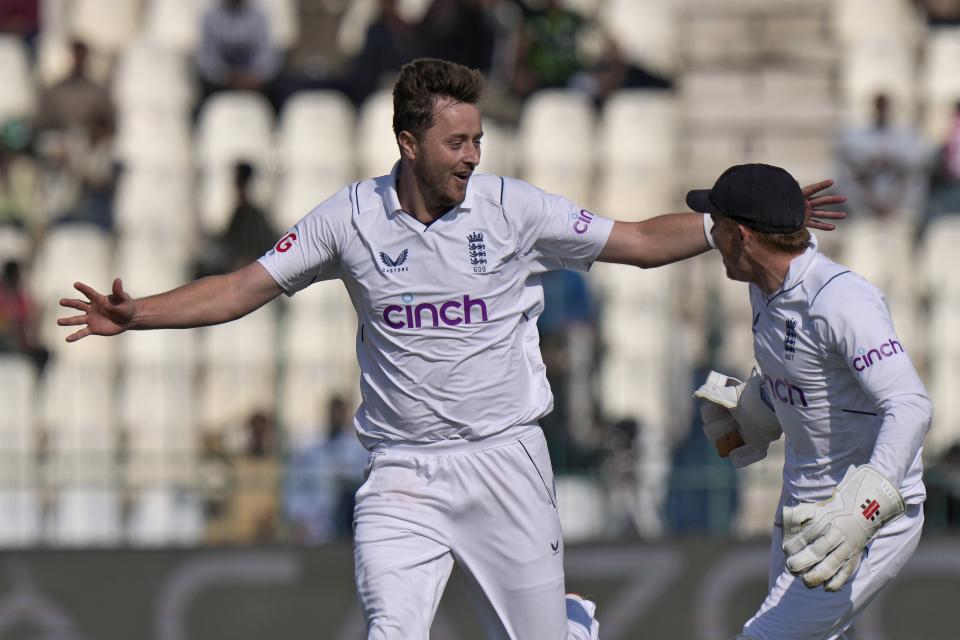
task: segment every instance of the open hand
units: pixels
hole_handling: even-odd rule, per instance
[[[65,298],[60,300],[61,306],[78,310],[82,314],[69,317],[62,317],[57,320],[58,326],[73,326],[84,325],[83,328],[71,334],[66,338],[66,342],[74,342],[90,335],[112,336],[121,333],[129,328],[134,314],[134,303],[132,297],[123,291],[121,279],[117,278],[113,283],[111,295],[103,295],[87,285],[79,282],[74,283],[74,287],[87,298],[86,300]]]
[[[828,205],[844,203],[847,197],[841,195],[817,196],[817,194],[833,185],[833,180],[829,179],[803,187],[802,191],[805,197],[805,226],[814,229],[830,231],[835,229],[836,225],[822,220],[841,220],[847,217],[846,212],[825,210],[820,208]]]

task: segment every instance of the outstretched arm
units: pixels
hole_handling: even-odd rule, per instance
[[[89,335],[112,336],[131,329],[189,328],[224,323],[244,316],[278,296],[282,290],[265,268],[256,262],[229,274],[203,278],[167,292],[135,300],[123,290],[121,280],[115,279],[110,295],[102,294],[85,284],[77,282],[74,286],[86,299],[60,299],[61,306],[78,310],[82,314],[58,319],[59,326],[83,326],[66,338],[67,342],[73,342]]]
[[[710,247],[705,233],[704,218],[701,214],[682,213],[663,215],[639,222],[616,222],[604,248],[598,256],[599,261],[629,264],[645,268],[657,267],[692,257],[707,251]],[[839,220],[846,217],[846,212],[825,210],[820,207],[844,202],[846,198],[842,195],[822,196],[816,195],[834,184],[831,179],[803,187],[803,192],[806,197],[806,227],[820,230],[833,230],[835,225],[825,220]]]

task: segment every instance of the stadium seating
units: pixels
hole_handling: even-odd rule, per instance
[[[392,128],[393,105],[391,92],[387,90],[379,90],[370,95],[361,107],[358,116],[357,140],[356,145],[358,155],[360,174],[364,176],[377,176],[389,173],[393,165],[399,158],[399,152]]]
[[[195,96],[187,61],[184,55],[150,42],[142,41],[125,49],[121,55],[114,76],[112,94],[120,111],[127,114],[141,110],[165,111],[186,116],[190,112]]]
[[[35,84],[31,74],[26,45],[16,36],[5,34],[0,34],[0,80],[4,89],[0,94],[0,122],[10,118],[26,118],[32,113],[35,102]]]
[[[584,95],[560,90],[542,90],[530,97],[524,105],[517,134],[519,166],[524,179],[549,192],[562,193],[575,202],[588,202],[591,192],[590,186],[593,176],[593,154],[595,130],[595,116],[593,107]],[[555,127],[558,122],[564,123],[564,135],[556,135]]]
[[[144,13],[144,40],[157,44],[171,50],[184,54],[191,52],[196,48],[200,35],[202,15],[207,8],[213,5],[215,0],[148,0]]]
[[[119,178],[114,201],[115,225],[122,237],[140,236],[158,239],[162,241],[180,243],[185,250],[193,249],[192,242],[196,242],[198,228],[195,211],[197,207],[192,190],[193,177],[188,167],[173,165],[169,167],[137,164],[126,169]]]
[[[305,91],[294,95],[285,104],[279,120],[278,150],[287,170],[293,169],[335,174],[338,180],[344,175],[343,183],[354,176],[354,142],[355,116],[353,107],[343,95],[334,91]]]
[[[140,26],[141,0],[130,0],[118,3],[113,0],[76,0],[71,6],[70,26],[74,34],[93,48],[110,54],[117,53],[133,42],[139,31]]]
[[[191,162],[190,125],[186,115],[173,110],[146,108],[123,110],[119,118],[117,134],[115,141],[115,154],[127,169],[139,169],[143,168],[164,170],[168,172],[183,171],[189,167]]]

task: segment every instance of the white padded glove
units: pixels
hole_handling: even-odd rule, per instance
[[[879,471],[868,465],[849,468],[830,499],[816,504],[802,503],[794,507],[783,507],[784,541],[782,547],[787,556],[786,565],[791,573],[802,578],[807,587],[813,588],[823,584],[826,591],[838,591],[854,573],[859,565],[863,551],[881,527],[904,513],[905,503],[896,488]]]
[[[712,370],[706,381],[693,395],[701,401],[699,407],[705,435],[716,446],[721,457],[729,456],[735,467],[742,468],[766,457],[769,443],[778,439],[782,435],[782,430],[774,412],[762,395],[762,378],[755,369],[746,382]]]

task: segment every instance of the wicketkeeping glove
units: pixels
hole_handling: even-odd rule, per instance
[[[896,488],[879,471],[868,465],[849,468],[830,499],[816,504],[802,503],[794,507],[783,507],[784,541],[782,547],[787,556],[786,565],[791,573],[802,578],[807,587],[813,588],[823,584],[826,591],[838,591],[854,573],[859,565],[863,551],[881,527],[904,513],[905,503]]]
[[[721,457],[729,456],[735,467],[742,468],[766,457],[769,443],[778,439],[782,435],[782,430],[774,412],[762,395],[762,378],[755,369],[746,383],[718,372],[711,371],[706,381],[693,395],[701,400],[699,407],[705,435],[716,447]]]

